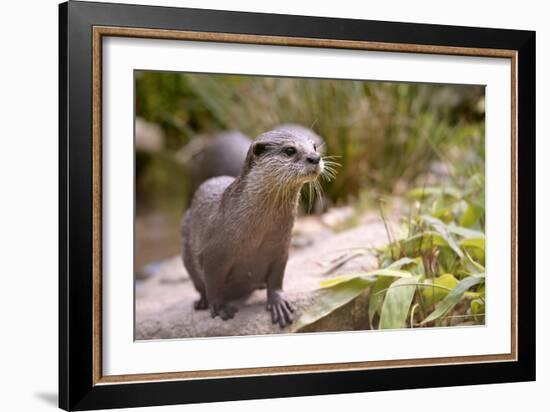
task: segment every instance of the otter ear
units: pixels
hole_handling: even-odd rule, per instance
[[[257,143],[253,143],[252,150],[252,151],[255,156],[259,156],[264,153],[267,149],[267,144],[263,142],[255,142]]]
[[[247,154],[245,162],[245,170],[249,170],[252,166],[254,162],[254,159],[262,154],[267,150],[267,146],[266,143],[262,142],[254,142],[250,147],[247,153]]]

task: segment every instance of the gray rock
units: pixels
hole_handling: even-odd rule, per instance
[[[265,310],[266,296],[265,290],[257,290],[249,298],[238,302],[239,311],[233,319],[224,322],[219,317],[212,319],[208,311],[195,311],[192,303],[199,297],[184,268],[180,257],[175,257],[164,262],[152,278],[139,282],[136,291],[136,339],[156,339],[269,334],[278,333],[287,333],[291,327],[281,330],[278,325],[271,324],[269,313]],[[381,245],[387,242],[383,223],[377,219],[368,219],[369,223],[341,233],[323,232],[323,236],[315,237],[312,245],[297,249],[291,249],[285,276],[285,290],[290,300],[296,306],[297,318],[315,303],[324,291],[319,289],[319,282],[331,276],[373,269],[377,261],[369,254],[359,255],[347,261],[345,257],[356,253],[350,249]],[[328,331],[368,329],[367,304],[369,294],[366,294],[340,308],[328,316],[307,327],[304,331]],[[334,264],[342,261],[346,261],[343,265]],[[332,273],[327,277],[327,271]]]
[[[160,126],[154,123],[148,122],[141,118],[136,117],[135,122],[135,144],[137,149],[149,153],[155,153],[159,152],[163,149],[164,141],[164,135]]]

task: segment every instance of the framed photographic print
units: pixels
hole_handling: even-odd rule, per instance
[[[60,408],[79,410],[535,380],[535,164],[535,32],[524,31],[69,1],[60,5],[60,294]]]

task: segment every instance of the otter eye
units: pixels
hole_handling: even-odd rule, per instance
[[[314,151],[317,151],[317,145],[314,143],[313,145]]]
[[[294,156],[292,155],[296,154],[296,149],[293,147],[288,147],[284,149],[284,153],[288,156]]]

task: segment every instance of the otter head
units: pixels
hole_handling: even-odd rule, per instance
[[[256,138],[249,149],[245,165],[246,173],[259,176],[267,184],[278,186],[291,186],[298,187],[314,180],[323,172],[324,162],[317,150],[316,143],[305,135],[287,130],[272,130],[261,135]]]

